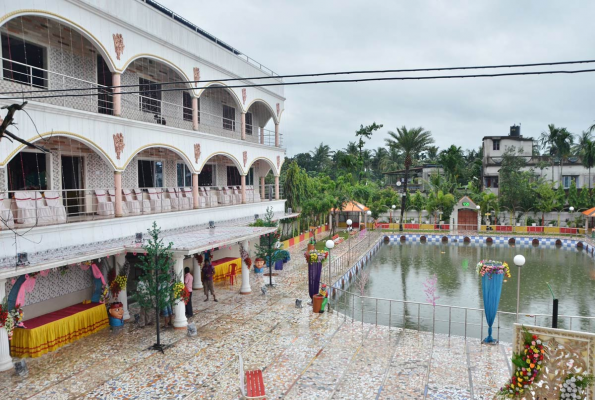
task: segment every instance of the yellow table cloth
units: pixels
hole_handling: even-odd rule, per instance
[[[230,264],[236,264],[236,274],[237,276],[241,275],[241,259],[239,258],[228,257],[218,260],[213,260],[212,263],[215,269],[215,273],[213,279],[214,282],[220,281],[225,279],[227,274],[230,272]]]
[[[10,345],[12,356],[21,358],[26,357],[34,358],[55,350],[65,345],[103,329],[109,325],[106,305],[98,303],[79,304],[23,322],[26,328],[15,328]]]

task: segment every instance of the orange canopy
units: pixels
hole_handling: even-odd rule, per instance
[[[341,210],[332,209],[331,212],[341,211],[342,212],[364,212],[369,210],[369,208],[358,202],[352,201],[348,201],[350,202],[345,203],[342,208]]]
[[[595,207],[593,208],[592,208],[582,212],[585,215],[589,217],[594,217],[595,215]]]

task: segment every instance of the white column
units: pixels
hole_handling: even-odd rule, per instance
[[[173,323],[174,327],[180,329],[186,328],[187,324],[187,319],[185,315],[185,305],[183,301],[179,301],[174,307],[175,317]],[[184,267],[183,263],[184,257],[183,255],[174,255],[175,261],[174,268],[174,272],[175,276],[179,278],[182,283],[184,282]]]
[[[251,289],[250,285],[249,278],[250,271],[247,266],[242,260],[241,266],[242,270],[242,283],[240,291],[240,294],[244,295],[251,294]],[[247,240],[242,241],[242,245],[246,251],[250,254],[249,244]]]
[[[10,355],[10,343],[8,339],[8,335],[5,328],[0,328],[0,371],[5,371],[13,369],[13,363],[12,358]],[[6,279],[0,279],[0,297],[1,301],[5,298],[6,294],[5,287],[6,289]]]
[[[280,147],[280,142],[279,127],[279,123],[276,123],[275,126],[275,147]]]
[[[201,267],[200,265],[194,256],[192,257],[193,263],[193,289],[203,289],[203,285],[201,279]]]
[[[115,116],[121,116],[121,88],[119,87],[121,84],[121,73],[112,73],[112,85],[116,87],[113,88],[113,111]]]
[[[246,114],[247,113],[243,112],[241,114],[241,140],[245,140],[246,138]]]
[[[122,303],[124,311],[124,317],[123,315],[124,320],[129,320],[130,318],[127,301],[127,288],[120,291],[118,297],[118,301]],[[115,256],[117,274],[120,272],[118,267],[123,266],[126,261],[126,253],[122,253]]]

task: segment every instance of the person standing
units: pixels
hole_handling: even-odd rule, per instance
[[[189,299],[186,305],[186,311],[185,309],[186,317],[188,318],[193,316],[192,300],[193,284],[193,277],[191,273],[190,274],[190,269],[191,268],[187,267],[184,270],[185,274],[184,279],[184,283],[186,288],[189,293]]]
[[[209,259],[204,265],[203,270],[205,279],[203,283],[205,288],[205,293],[206,297],[205,302],[209,300],[209,292],[212,294],[215,302],[218,302],[215,295],[214,290],[213,279],[215,271]]]

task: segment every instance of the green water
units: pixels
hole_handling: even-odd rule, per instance
[[[504,280],[499,310],[516,313],[518,270],[513,261],[514,255],[523,254],[527,261],[521,272],[520,323],[531,324],[536,322],[534,314],[547,314],[547,317],[537,317],[537,325],[551,326],[552,295],[546,284],[548,281],[559,302],[559,315],[595,316],[595,287],[595,272],[594,261],[583,252],[562,249],[537,247],[481,246],[449,244],[412,244],[393,243],[382,246],[367,267],[371,274],[364,291],[364,296],[428,303],[424,289],[424,282],[433,275],[437,276],[436,292],[438,305],[447,305],[471,308],[483,308],[481,281],[476,272],[476,263],[483,259],[505,261],[510,265],[512,277]],[[437,307],[434,318],[432,307],[384,301],[365,300],[363,306],[364,312],[363,319],[367,322],[396,326],[447,333],[477,337],[487,335],[487,324],[481,328],[482,312],[468,311],[444,307]],[[511,340],[510,329],[517,315],[500,315],[494,326],[494,336],[499,336],[501,340]],[[343,313],[357,320],[362,320],[362,304],[347,296],[340,296],[339,305]],[[593,332],[595,328],[595,321],[574,318],[571,329]],[[570,328],[570,319],[560,318],[559,328]],[[359,293],[356,283],[347,288],[351,292]],[[465,331],[465,317],[468,323]]]

